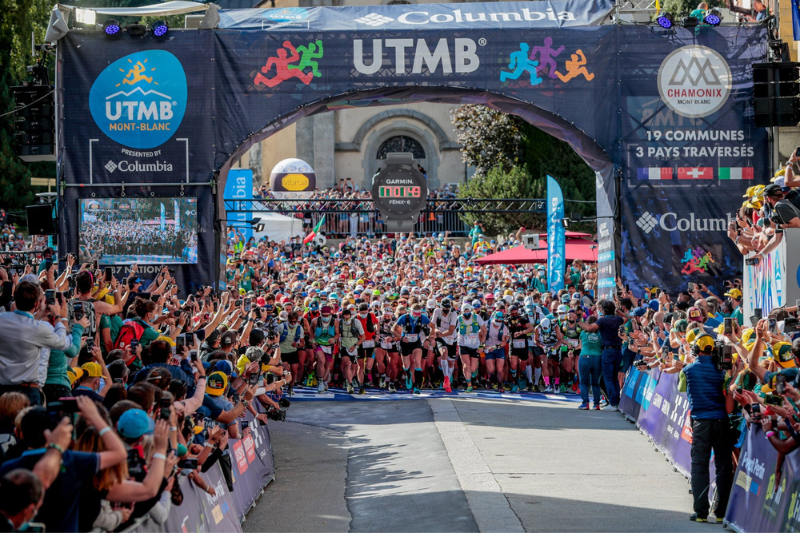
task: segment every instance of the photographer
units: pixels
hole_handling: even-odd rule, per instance
[[[609,405],[604,410],[618,411],[621,390],[618,373],[622,359],[621,347],[622,341],[619,335],[621,328],[630,318],[621,311],[618,311],[613,301],[609,300],[600,300],[596,305],[599,317],[596,323],[579,322],[578,326],[583,330],[589,332],[599,332],[603,349],[602,354],[602,373],[608,393]]]
[[[691,411],[692,433],[692,455],[691,482],[695,513],[690,516],[690,520],[700,522],[708,521],[709,509],[709,464],[713,450],[715,461],[718,504],[715,511],[717,523],[722,523],[726,511],[732,483],[733,473],[732,455],[733,443],[728,415],[733,411],[733,397],[727,394],[725,387],[726,372],[720,369],[714,355],[715,341],[709,334],[702,333],[694,340],[692,351],[696,359],[681,370],[678,390],[687,394]]]
[[[800,228],[800,209],[789,200],[784,198],[785,194],[783,188],[779,185],[774,183],[765,187],[764,192],[764,197],[767,204],[772,207],[772,213],[770,217],[773,228],[773,234],[766,246],[758,253],[750,259],[756,264],[777,247],[782,240],[783,236],[782,232],[786,228]]]

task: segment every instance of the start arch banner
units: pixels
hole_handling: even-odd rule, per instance
[[[710,285],[741,270],[725,233],[728,218],[739,204],[745,185],[769,181],[767,130],[753,127],[751,64],[766,58],[766,30],[762,26],[675,28],[601,24],[614,5],[606,0],[591,2],[563,1],[261,9],[222,11],[218,29],[170,31],[166,39],[154,37],[108,39],[100,32],[71,32],[58,42],[59,184],[60,254],[102,244],[81,242],[81,198],[196,198],[197,234],[186,233],[184,240],[197,246],[175,266],[177,279],[186,286],[208,284],[220,277],[220,243],[226,236],[222,198],[229,165],[253,144],[304,116],[341,109],[406,102],[481,103],[517,115],[570,144],[596,172],[601,293],[609,293],[619,271],[633,287],[658,285],[674,290],[693,280]],[[161,224],[177,224],[167,201]]]

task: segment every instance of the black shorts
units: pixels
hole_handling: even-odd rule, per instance
[[[363,358],[362,353],[360,345],[356,350],[356,354],[350,354],[347,349],[341,346],[339,353],[342,358],[346,357],[350,359],[351,363],[355,364],[359,358]]]
[[[521,348],[512,348],[510,355],[519,359],[523,361],[527,361],[529,356],[528,348],[527,347],[523,349]]]
[[[446,349],[447,351],[447,357],[454,360],[457,356],[457,346],[455,342],[452,344],[448,344],[440,338],[436,338],[436,346],[437,350]]]
[[[281,360],[288,364],[299,364],[299,355],[297,351],[293,352],[285,353],[281,352]]]
[[[373,347],[365,348],[362,344],[359,348],[358,357],[362,359],[367,358],[371,358],[374,354],[375,348]]]
[[[558,350],[546,352],[549,360],[554,361],[559,361],[559,363],[562,359],[562,353],[560,349],[558,349]]]
[[[477,348],[472,348],[461,346],[460,349],[461,355],[469,355],[470,358],[473,358],[478,359],[480,356]]]
[[[413,343],[405,342],[400,342],[400,348],[402,356],[409,356],[413,355],[413,351],[417,349],[422,350],[422,343],[418,341]],[[423,358],[425,355],[426,350],[423,350]]]
[[[538,346],[533,345],[535,346],[529,346],[530,350],[532,350],[534,357],[540,357],[545,354],[544,353],[543,349]]]

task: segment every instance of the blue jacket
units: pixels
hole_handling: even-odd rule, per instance
[[[725,372],[717,369],[711,357],[702,355],[696,358],[695,362],[685,367],[681,373],[685,376],[686,384],[686,392],[688,397],[692,418],[700,420],[711,420],[727,418],[726,401],[724,393],[725,377]]]
[[[133,381],[135,383],[145,380],[151,369],[158,367],[165,367],[170,373],[173,379],[179,379],[185,381],[188,387],[187,398],[194,394],[196,384],[190,363],[187,358],[181,361],[181,366],[176,366],[165,363],[152,363],[135,374]]]

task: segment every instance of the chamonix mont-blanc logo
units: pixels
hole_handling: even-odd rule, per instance
[[[187,82],[184,70],[179,60],[171,53],[161,50],[150,50],[125,56],[105,68],[95,81],[90,91],[89,100],[91,114],[98,127],[111,139],[125,146],[140,149],[153,148],[166,142],[177,130],[184,116],[187,104]]]
[[[659,92],[662,100],[671,109],[680,115],[692,118],[704,117],[717,111],[724,105],[731,93],[732,79],[731,72],[728,64],[720,54],[710,48],[696,45],[680,47],[668,55],[661,64],[657,78]]]

